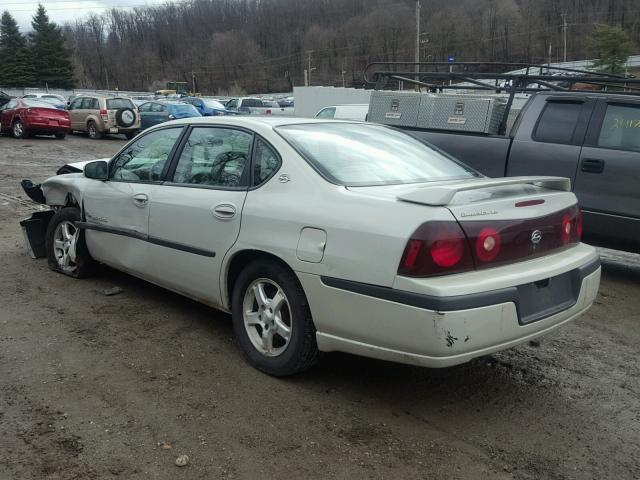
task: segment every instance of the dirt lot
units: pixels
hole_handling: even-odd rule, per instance
[[[447,370],[420,369],[343,355],[326,355],[318,367],[295,378],[278,381],[247,367],[233,341],[230,317],[133,278],[106,268],[94,279],[78,281],[48,271],[45,261],[28,259],[17,222],[35,208],[18,189],[22,178],[42,181],[66,161],[108,157],[125,143],[117,138],[95,141],[73,136],[63,141],[42,138],[19,141],[2,136],[0,148],[0,480],[124,478],[135,479],[287,478],[580,479],[640,479],[640,258],[605,251],[602,289],[596,305],[586,316],[536,345],[526,345]],[[190,464],[182,469],[173,464],[179,454],[189,454]],[[125,292],[109,298],[102,291],[115,285]]]

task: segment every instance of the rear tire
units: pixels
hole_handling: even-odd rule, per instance
[[[56,139],[61,139],[59,140],[65,139],[66,135],[66,133],[56,133],[55,136]]]
[[[270,375],[277,376],[287,376],[309,369],[317,362],[319,355],[315,335],[316,331],[306,297],[298,280],[294,273],[280,264],[270,260],[256,260],[248,265],[239,275],[234,286],[232,298],[232,317],[236,338],[248,362],[256,368]],[[261,300],[267,300],[261,304],[255,291],[264,293]],[[277,296],[282,301],[276,302]]]
[[[29,135],[27,130],[24,126],[20,120],[16,120],[13,124],[12,132],[15,139],[24,139],[28,137]]]
[[[103,138],[103,134],[99,131],[97,124],[93,121],[89,121],[87,125],[87,130],[89,138],[96,140],[101,139]]]
[[[76,278],[86,278],[95,272],[96,263],[91,256],[86,246],[84,232],[77,227],[77,223],[81,221],[80,210],[76,207],[67,207],[56,212],[49,222],[46,234],[46,249],[49,268],[55,271]],[[75,245],[75,259],[72,250]]]
[[[127,140],[131,140],[140,132],[136,131],[132,131],[134,132],[127,132],[125,135]]]

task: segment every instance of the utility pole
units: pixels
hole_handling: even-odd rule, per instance
[[[308,55],[308,63],[307,78],[308,86],[311,86],[311,71],[316,69],[311,67],[311,56],[314,51],[315,50],[309,50],[307,51]]]
[[[341,72],[342,78],[342,87],[345,88],[346,86],[345,78],[346,70],[346,57],[344,57],[343,60]]]
[[[562,30],[563,32],[563,46],[564,52],[563,59],[564,57],[564,62],[567,62],[567,34],[568,26],[566,18],[567,18],[567,13],[562,13],[561,16],[563,20]]]
[[[416,72],[415,79],[418,82],[420,78],[419,76],[420,66],[419,68],[420,56],[420,8],[421,10],[420,0],[416,0],[416,34],[415,57],[415,74]],[[419,90],[420,86],[416,84],[416,90],[420,91]]]

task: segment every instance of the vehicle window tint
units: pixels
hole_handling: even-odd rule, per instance
[[[69,108],[71,110],[76,109],[80,109],[83,99],[79,98],[80,99],[75,99],[71,104]]]
[[[12,109],[16,107],[18,103],[17,100],[11,100],[6,104],[5,109]]]
[[[323,109],[315,116],[318,118],[334,118],[336,110],[336,108],[334,107],[328,107]]]
[[[608,105],[598,140],[598,146],[606,148],[620,149],[634,151],[640,151],[640,106]]]
[[[253,155],[254,161],[254,172],[253,185],[257,186],[264,182],[275,171],[280,167],[280,159],[268,144],[258,137],[255,144],[255,150]]]
[[[253,136],[246,132],[230,129],[207,127],[193,129],[185,145],[177,165],[173,181],[176,183],[206,185],[220,187],[237,187],[245,185],[243,174],[248,161],[250,149]]]
[[[567,144],[571,144],[573,135],[578,122],[579,116],[582,109],[582,103],[548,102],[542,114],[535,132],[534,139],[539,142]]]
[[[160,181],[162,172],[176,141],[182,132],[182,127],[157,130],[141,137],[128,146],[119,156],[110,163],[110,178],[117,180],[144,182]]]
[[[234,99],[227,102],[226,107],[229,108],[237,108],[238,102],[236,99]]]
[[[150,111],[153,104],[151,103],[144,103],[138,107],[139,112],[148,112]]]
[[[24,95],[23,98],[36,98],[36,95],[28,94],[29,95]]]
[[[114,98],[106,100],[106,108],[109,110],[115,110],[123,108],[128,108],[133,109],[134,105],[129,99],[125,98]]]

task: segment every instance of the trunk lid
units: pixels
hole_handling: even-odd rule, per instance
[[[454,252],[448,246],[455,245],[456,271],[463,271],[470,268],[483,269],[545,255],[549,252],[567,247],[580,241],[582,222],[576,198],[570,191],[570,180],[558,177],[514,177],[501,179],[479,179],[407,186],[375,187],[357,187],[368,190],[367,194],[394,197],[399,201],[432,207],[446,208],[456,218],[450,222],[430,222],[427,217],[424,224],[412,235],[404,255],[410,259],[411,268],[407,268],[403,273],[416,273],[412,268],[419,263],[418,251],[423,256],[427,250],[432,254],[440,252],[440,257],[435,259],[447,268],[432,268],[416,272],[418,276],[447,273],[448,255]]]

